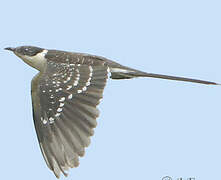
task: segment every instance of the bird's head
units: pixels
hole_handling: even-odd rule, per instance
[[[15,48],[9,47],[5,48],[5,50],[7,50],[11,51],[25,62],[31,66],[39,70],[39,71],[43,70],[46,62],[45,55],[47,54],[48,50],[37,47],[31,46],[20,46]]]

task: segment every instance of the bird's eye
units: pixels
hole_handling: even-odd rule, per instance
[[[29,50],[27,48],[23,50],[23,54],[25,55],[29,54]]]

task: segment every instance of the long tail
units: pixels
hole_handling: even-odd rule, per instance
[[[180,77],[165,75],[149,73],[144,72],[133,69],[123,66],[122,67],[110,68],[111,76],[112,79],[128,79],[138,77],[145,77],[158,78],[172,80],[180,81],[184,81],[196,83],[211,85],[221,85],[219,84],[214,82],[201,80],[189,78]]]

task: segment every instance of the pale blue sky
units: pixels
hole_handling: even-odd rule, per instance
[[[27,1],[23,0],[15,1],[1,1],[0,12],[1,25],[0,32],[0,56],[2,68],[0,72],[1,91],[1,115],[0,138],[1,179],[40,179],[51,180],[55,179],[53,173],[48,170],[41,154],[38,144],[33,124],[30,90],[30,81],[37,71],[29,67],[12,54],[2,49],[8,46],[32,45],[49,48],[83,52],[104,56],[125,65],[145,71],[166,74],[189,77],[221,82],[221,53],[221,27],[220,23],[221,13],[221,2],[213,0],[187,0],[183,1],[173,0],[157,0],[153,1],[145,0],[128,1],[124,0],[62,1]],[[101,112],[91,145],[87,148],[85,157],[80,159],[80,167],[70,170],[68,179],[78,180],[95,179],[103,179],[107,180],[120,179],[132,180],[137,179],[148,179],[161,180],[163,176],[170,175],[174,179],[180,177],[194,177],[198,180],[216,179],[220,177],[221,161],[221,117],[220,113],[221,95],[221,87],[210,86],[181,82],[143,78],[138,79],[117,81],[110,80],[105,90],[104,98],[99,107]]]

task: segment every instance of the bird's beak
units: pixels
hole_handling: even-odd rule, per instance
[[[3,49],[8,50],[14,52],[15,50],[15,48],[9,47]]]

